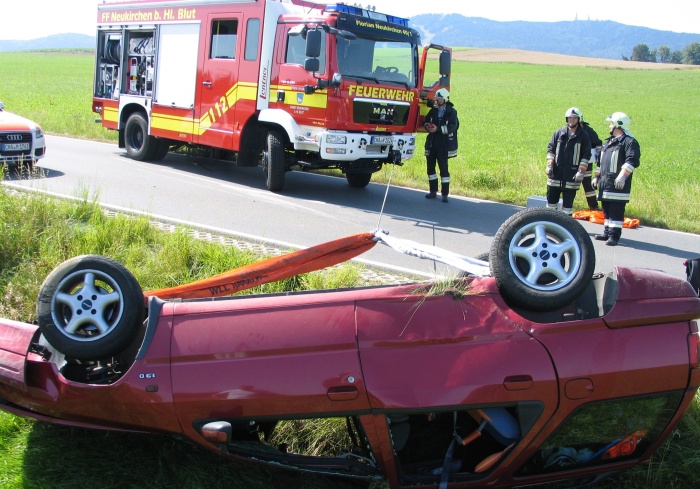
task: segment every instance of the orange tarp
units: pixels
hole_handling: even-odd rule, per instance
[[[604,224],[604,217],[603,212],[598,210],[594,211],[588,210],[579,211],[573,212],[572,217],[575,219],[583,220],[587,220],[593,223]],[[640,222],[638,219],[628,218],[624,218],[623,223],[623,228],[636,228],[640,226]]]
[[[145,297],[156,296],[164,299],[177,298],[203,298],[229,295],[239,291],[267,283],[278,281],[311,271],[318,270],[344,262],[369,250],[376,244],[373,233],[361,233],[328,242],[302,250],[271,258],[222,273],[208,278],[182,285],[144,292]]]

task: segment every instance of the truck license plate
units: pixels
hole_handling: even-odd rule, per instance
[[[394,139],[390,136],[372,136],[371,139],[371,144],[392,144],[393,140]]]
[[[2,150],[5,151],[18,151],[29,150],[30,148],[30,144],[28,143],[12,143],[8,144],[3,144],[2,146]]]

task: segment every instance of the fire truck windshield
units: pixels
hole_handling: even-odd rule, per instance
[[[416,86],[415,51],[413,44],[402,42],[390,42],[359,38],[350,41],[337,36],[337,58],[338,70],[343,77],[352,77],[374,81],[378,83],[387,82],[401,83],[411,88]]]

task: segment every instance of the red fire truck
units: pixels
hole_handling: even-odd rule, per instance
[[[282,190],[286,172],[292,170],[340,169],[352,187],[365,187],[383,164],[400,164],[414,155],[417,131],[438,87],[449,86],[451,49],[436,45],[421,46],[420,35],[406,19],[343,4],[321,5],[303,0],[131,0],[98,4],[93,111],[100,115],[103,127],[119,131],[119,144],[130,158],[141,161],[160,161],[171,150],[182,148],[214,158],[235,160],[237,166],[262,166],[269,191]],[[427,66],[435,80],[424,80]]]

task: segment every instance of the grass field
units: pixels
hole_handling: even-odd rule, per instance
[[[564,124],[564,114],[569,107],[577,105],[603,140],[608,134],[605,117],[616,111],[626,111],[632,118],[632,131],[641,144],[641,167],[635,172],[631,203],[627,206],[628,216],[640,219],[643,225],[700,233],[700,206],[696,205],[700,189],[700,144],[695,134],[700,124],[700,111],[694,109],[700,97],[700,69],[643,70],[588,66],[572,66],[454,61],[451,94],[460,117],[460,155],[450,162],[451,191],[456,194],[522,205],[530,195],[544,195],[546,188],[544,165],[547,146],[553,131]],[[38,121],[47,133],[116,142],[116,133],[104,129],[94,122],[96,115],[91,112],[93,55],[90,51],[59,53],[40,52],[0,53],[0,98],[10,110]],[[401,169],[394,169],[392,183],[427,189],[424,157],[421,150]],[[386,182],[391,168],[386,168],[372,179]],[[583,192],[579,192],[575,207],[586,208]],[[422,134],[419,138],[420,149],[425,139]]]

